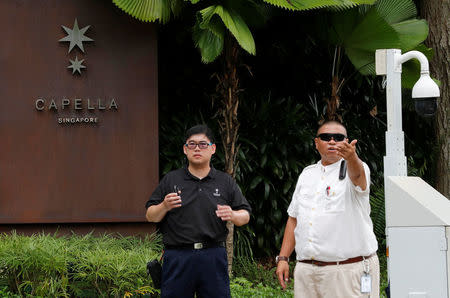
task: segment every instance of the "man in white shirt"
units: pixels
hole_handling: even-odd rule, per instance
[[[282,246],[277,261],[277,278],[284,289],[289,278],[289,257],[295,248],[297,261],[294,272],[294,297],[320,298],[355,297],[379,297],[379,262],[376,253],[378,247],[370,215],[369,191],[370,183],[370,171],[367,165],[360,160],[356,152],[356,140],[348,142],[346,129],[340,122],[328,121],[319,126],[315,140],[315,145],[322,159],[318,163],[305,168],[299,178],[288,211],[289,217],[286,226]]]

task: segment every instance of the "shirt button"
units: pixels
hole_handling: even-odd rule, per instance
[[[199,191],[202,191],[202,188],[199,188]]]
[[[309,225],[312,226],[312,223],[310,221]]]
[[[314,257],[311,257],[311,260],[314,260]]]
[[[314,209],[316,208],[312,208],[312,211],[316,210]]]

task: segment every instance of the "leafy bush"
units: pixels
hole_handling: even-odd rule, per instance
[[[237,278],[244,278],[249,281],[250,281],[255,285],[260,283],[265,286],[272,286],[276,287],[277,283],[275,273],[275,268],[269,268],[265,267],[261,264],[251,259],[244,257],[236,257],[233,262],[233,275]],[[270,266],[268,263],[264,266]]]
[[[161,250],[161,239],[154,235],[144,239],[107,235],[95,237],[91,234],[84,236],[73,235],[69,237],[64,236],[58,237],[42,234],[30,236],[24,236],[13,234],[0,234],[0,285],[4,287],[3,291],[12,295],[52,297],[68,297],[72,296],[81,297],[118,297],[128,293],[146,293],[150,294],[158,292],[151,287],[151,281],[146,272],[146,264],[149,260],[158,256]]]
[[[293,297],[293,293],[292,289],[288,289],[284,292],[280,287],[274,288],[260,284],[254,285],[250,282],[244,278],[235,278],[230,283],[231,297],[244,297],[248,298],[257,297],[265,298],[271,297],[278,298],[289,297]]]

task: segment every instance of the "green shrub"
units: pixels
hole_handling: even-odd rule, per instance
[[[231,281],[230,285],[231,295],[233,297],[259,297],[263,298],[270,297],[278,298],[287,297],[293,297],[293,293],[292,289],[282,290],[280,287],[274,288],[260,284],[254,285],[250,282],[244,278],[236,278]]]
[[[151,281],[146,272],[146,264],[150,259],[158,257],[162,248],[160,237],[153,235],[142,239],[134,237],[127,237],[107,235],[95,237],[91,234],[83,236],[73,235],[69,237],[43,234],[28,236],[13,234],[0,234],[0,283],[4,292],[13,295],[51,297],[119,297],[129,293],[157,293],[151,286]]]
[[[255,287],[259,285],[270,288],[282,290],[275,273],[276,269],[275,263],[267,262],[258,262],[252,259],[244,257],[236,257],[233,262],[233,274],[237,280],[244,279],[251,283],[251,287]],[[295,265],[295,261],[292,262],[290,262],[290,276],[291,282],[288,283],[288,290],[293,290],[293,272]]]

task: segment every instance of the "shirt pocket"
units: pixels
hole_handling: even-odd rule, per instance
[[[298,202],[297,206],[299,214],[303,214],[313,208],[313,193],[311,193],[311,191],[307,189],[302,189],[299,193],[297,202]]]
[[[335,185],[336,186],[330,188],[329,193],[326,197],[324,207],[324,212],[327,213],[339,213],[345,211],[346,205],[346,184],[344,183],[339,183]]]

